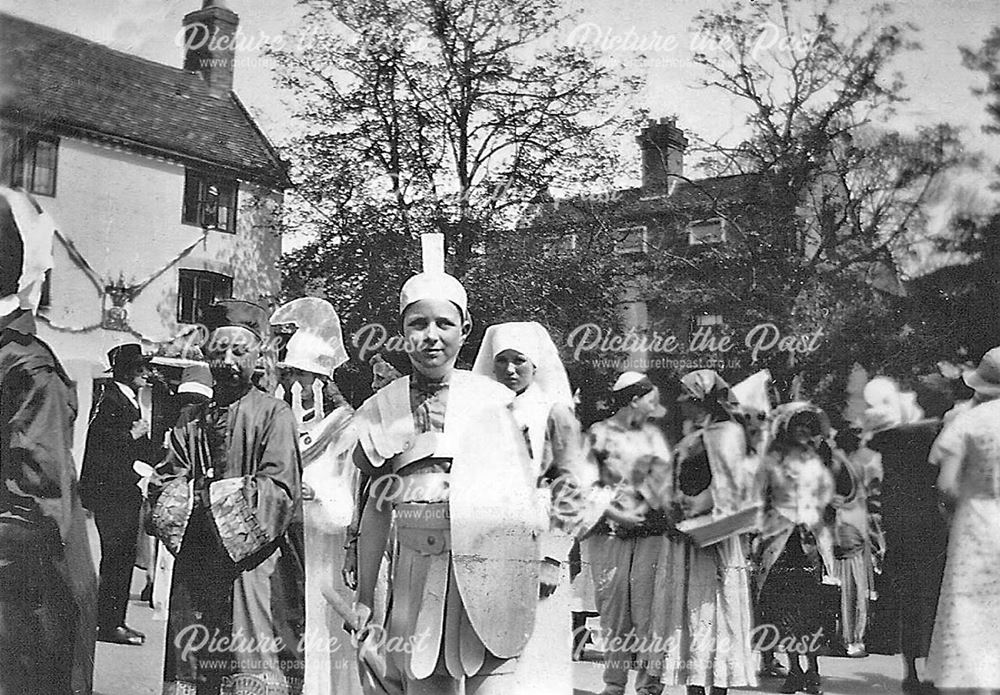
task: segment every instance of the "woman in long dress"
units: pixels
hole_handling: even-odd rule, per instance
[[[764,462],[762,474],[765,512],[756,555],[758,559],[757,601],[760,636],[787,652],[790,664],[789,672],[780,693],[821,693],[818,659],[819,648],[827,646],[834,631],[837,606],[833,535],[835,484],[833,453],[826,440],[829,435],[829,425],[823,412],[806,402],[784,405],[774,420],[774,437]],[[845,483],[842,495],[850,491],[850,477],[840,476]],[[803,672],[799,656],[807,656],[809,668]]]
[[[955,416],[934,443],[929,460],[940,467],[937,485],[945,510],[952,510],[947,558],[928,662],[930,674],[938,690],[965,689],[976,692],[1000,693],[1000,531],[1000,366],[1000,347],[985,354],[977,370],[965,373],[965,381],[975,392],[980,404]]]
[[[703,549],[686,537],[670,533],[662,543],[655,582],[652,623],[654,636],[664,648],[662,682],[667,685],[686,685],[688,695],[704,695],[707,688],[715,695],[724,695],[729,687],[756,686],[757,680],[751,646],[752,616],[746,539],[736,534]],[[717,518],[737,512],[756,502],[759,456],[753,449],[736,400],[728,384],[713,370],[698,370],[682,377],[682,405],[690,432],[675,448],[675,500],[686,519],[708,513]]]
[[[946,525],[938,510],[935,486],[937,471],[928,461],[931,447],[940,430],[940,420],[924,417],[924,411],[916,404],[916,394],[902,392],[896,383],[884,377],[875,377],[865,388],[864,394],[868,407],[863,416],[868,448],[880,454],[883,472],[881,494],[885,549],[883,572],[893,596],[883,597],[898,606],[898,638],[904,664],[903,692],[918,693],[924,688],[918,676],[916,660],[928,655],[947,549],[948,533]]]
[[[569,553],[577,520],[575,499],[592,481],[583,479],[581,436],[568,379],[551,338],[543,326],[535,322],[513,322],[491,326],[487,329],[472,371],[493,378],[514,392],[513,414],[525,435],[537,478],[540,514],[548,521],[549,530],[541,536],[542,590],[537,609],[534,631],[517,664],[515,675],[517,692],[572,695],[573,690],[571,596],[569,584]]]

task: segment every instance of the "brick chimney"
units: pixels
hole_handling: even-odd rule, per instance
[[[190,71],[199,73],[216,96],[224,96],[232,90],[235,58],[235,37],[239,21],[238,15],[225,6],[223,0],[204,0],[201,9],[187,14],[183,19],[185,42],[184,69]]]
[[[661,118],[658,122],[651,119],[636,140],[640,147],[642,158],[642,189],[646,194],[665,194],[672,182],[669,174],[683,174],[683,154],[688,142],[684,136],[683,131],[676,127],[675,118]]]

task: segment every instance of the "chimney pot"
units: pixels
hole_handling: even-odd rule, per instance
[[[672,117],[663,117],[658,120],[651,120],[636,139],[642,153],[642,189],[649,194],[662,194],[668,192],[672,176],[683,175],[683,155],[688,143],[681,129],[676,127],[676,119]]]

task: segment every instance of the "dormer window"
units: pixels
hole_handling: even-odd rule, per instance
[[[190,169],[186,170],[182,217],[182,223],[229,233],[235,233],[236,229],[235,224],[238,184],[236,180],[207,174]]]
[[[724,243],[726,240],[726,227],[725,220],[717,217],[692,223],[688,227],[688,242],[690,246],[698,245],[715,244]]]

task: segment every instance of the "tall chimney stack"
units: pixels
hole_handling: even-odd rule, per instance
[[[202,9],[188,13],[183,19],[185,43],[184,69],[199,73],[216,96],[224,96],[232,90],[235,58],[235,37],[239,21],[238,15],[226,7],[222,0],[203,0]]]
[[[688,142],[683,133],[676,125],[675,118],[662,118],[658,122],[651,119],[636,139],[642,153],[642,190],[648,194],[664,194],[670,189],[670,175],[683,175],[683,155]]]

